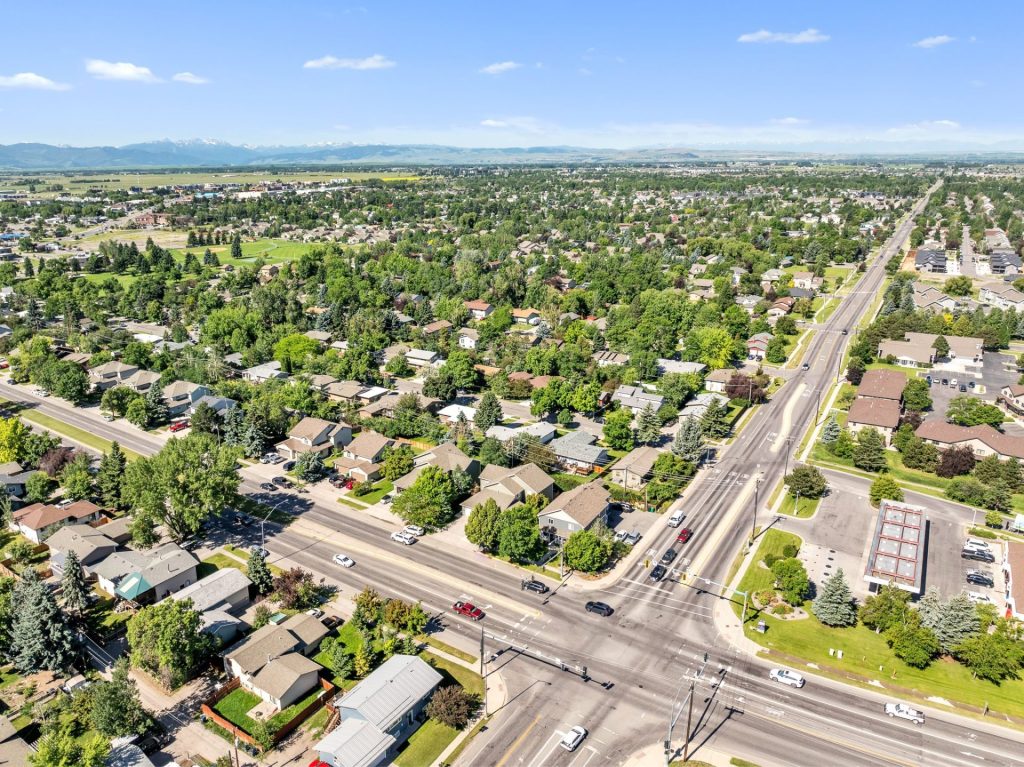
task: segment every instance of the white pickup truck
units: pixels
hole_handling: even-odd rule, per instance
[[[884,704],[884,711],[889,716],[903,718],[913,722],[916,725],[922,725],[925,720],[925,715],[922,711],[915,709],[904,703],[888,703]]]

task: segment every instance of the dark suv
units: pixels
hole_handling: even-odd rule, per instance
[[[654,567],[651,571],[649,575],[650,580],[654,582],[660,582],[666,573],[666,569],[663,565],[659,564]]]
[[[990,574],[984,571],[978,570],[969,570],[966,575],[966,581],[971,584],[980,585],[988,587],[994,587],[994,580]]]
[[[588,601],[585,606],[586,611],[592,613],[607,617],[613,613],[613,609],[605,603],[597,601]]]
[[[540,581],[531,579],[521,581],[521,589],[524,590],[540,594],[545,594],[549,591],[549,587]]]
[[[663,554],[660,561],[664,565],[668,565],[672,563],[677,556],[678,552],[672,548],[668,548]]]

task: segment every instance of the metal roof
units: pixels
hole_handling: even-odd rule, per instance
[[[902,589],[915,594],[921,593],[925,556],[927,522],[924,508],[886,500],[882,500],[864,576],[866,581],[881,585],[893,584]]]
[[[442,680],[441,675],[422,659],[408,655],[394,655],[337,701],[343,719],[354,714],[383,731],[388,730],[410,710],[426,698]]]

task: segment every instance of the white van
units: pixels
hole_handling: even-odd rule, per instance
[[[685,513],[682,509],[678,509],[669,517],[667,521],[667,525],[671,527],[677,527],[681,524],[685,517]]]

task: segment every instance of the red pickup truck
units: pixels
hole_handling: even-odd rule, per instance
[[[471,603],[467,602],[457,601],[454,604],[452,609],[457,613],[472,620],[476,621],[482,619],[484,615],[483,611],[476,607]]]

